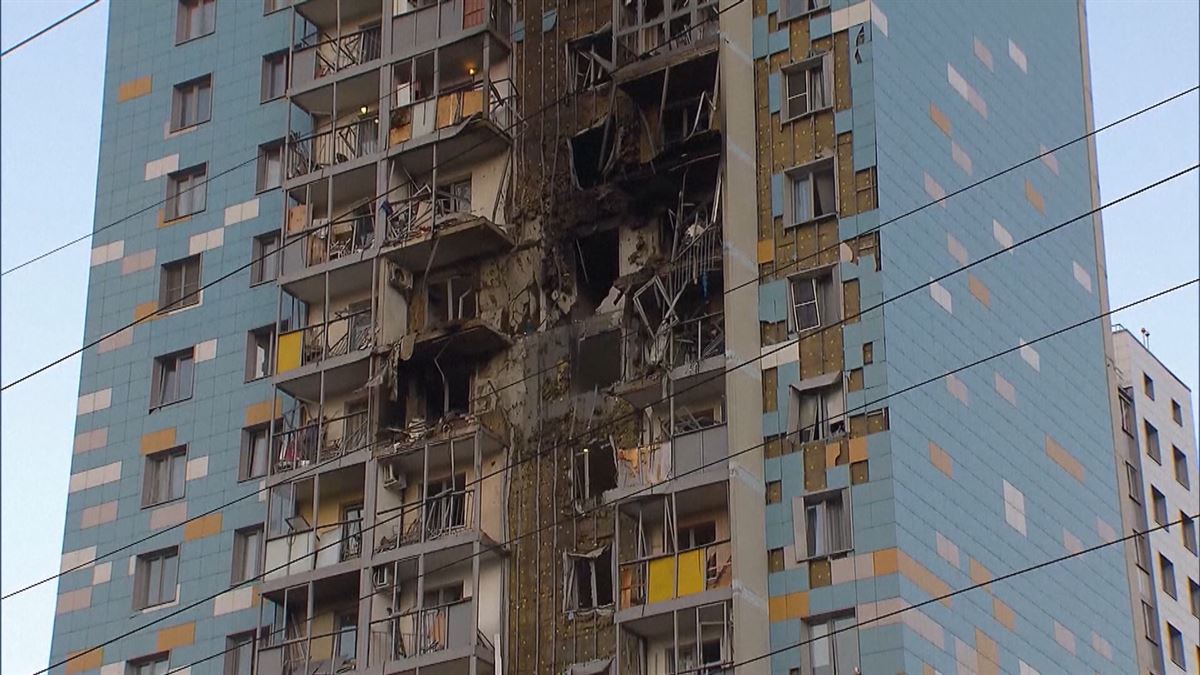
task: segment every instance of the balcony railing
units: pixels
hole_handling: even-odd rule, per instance
[[[291,267],[298,267],[302,262],[304,269],[345,257],[370,248],[375,240],[375,220],[368,211],[360,209],[354,213],[340,218],[332,222],[324,222],[317,220],[309,227],[301,231],[289,233],[289,247],[298,237],[306,240],[298,245],[299,255],[285,257],[285,275],[296,272]]]
[[[619,564],[619,591],[620,609],[649,604],[729,586],[732,578],[731,546],[728,539],[704,546],[684,551]]]
[[[293,55],[293,84],[302,85],[345,69],[378,59],[381,54],[381,27],[374,26],[339,36],[331,36],[327,34],[314,34],[304,39],[295,49]]]
[[[377,152],[379,148],[379,120],[377,116],[335,124],[334,128],[303,136],[293,135],[288,142],[287,178],[292,179],[331,166],[342,163]]]
[[[490,652],[493,648],[492,643],[479,630],[472,630],[472,600],[468,598],[450,604],[409,612],[373,622],[371,626],[369,647],[371,664],[400,660],[478,644]]]
[[[273,472],[281,472],[332,459],[367,446],[369,438],[368,414],[364,411],[329,420],[324,420],[303,425],[296,428],[276,433],[275,447],[277,454]]]
[[[354,670],[354,655],[349,653],[355,643],[356,629],[352,627],[310,636],[282,638],[286,629],[282,628],[268,631],[259,651],[255,672],[276,675],[312,675],[340,673]],[[292,619],[297,624],[304,624],[304,619]]]
[[[623,3],[617,33],[617,62],[619,66],[643,58],[652,50],[651,56],[682,48],[718,34],[717,0],[685,0],[668,4],[666,11],[662,11],[655,17],[646,17],[639,25],[637,14],[640,6],[644,11],[649,11],[651,2],[647,0],[633,0]]]
[[[673,327],[671,332],[670,361],[673,367],[696,364],[708,358],[723,355],[725,351],[724,313],[713,313],[682,322]]]
[[[400,507],[401,514],[398,518],[393,512],[379,512],[378,517],[381,523],[388,519],[395,519],[383,527],[390,526],[381,537],[374,553],[379,553],[399,547],[439,539],[474,526],[474,489],[445,492],[430,497],[421,502]]]
[[[388,145],[392,146],[433,133],[438,130],[454,126],[474,117],[485,116],[504,132],[508,131],[516,118],[517,93],[512,80],[506,79],[492,81],[488,87],[486,101],[483,82],[478,82],[463,88],[416,101],[403,100],[398,93],[393,106],[392,120],[389,128]]]
[[[482,27],[486,18],[488,26],[506,41],[511,33],[512,4],[510,0],[393,0],[393,45],[399,45],[400,53],[419,53],[440,41],[452,41],[458,36]]]
[[[670,441],[645,446],[617,449],[618,488],[637,488],[660,483],[675,475],[680,475],[712,465],[728,455],[728,439],[726,426],[722,424],[675,435]]]
[[[283,373],[310,364],[357,351],[370,349],[373,345],[373,326],[371,310],[367,309],[334,318],[327,323],[310,326],[284,333],[279,336],[277,354],[277,373]]]

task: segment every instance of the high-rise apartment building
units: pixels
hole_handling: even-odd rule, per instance
[[[161,198],[165,208],[101,231],[95,243],[86,337],[100,338],[137,316],[155,317],[85,352],[63,568],[187,519],[184,525],[62,579],[52,660],[84,651],[128,626],[197,606],[67,664],[64,672],[159,673],[228,649],[193,673],[618,673],[737,672],[802,674],[1131,672],[1136,659],[1126,561],[1119,547],[916,609],[932,596],[1114,538],[1121,527],[1104,321],[1037,343],[1036,338],[1107,309],[1093,147],[1078,142],[910,216],[907,212],[1085,133],[1092,127],[1083,5],[1068,0],[1036,7],[871,0],[617,0],[559,3],[495,0],[174,1],[112,4],[97,219],[99,227]],[[1021,350],[909,391],[909,386],[1018,345]],[[1021,240],[1071,217],[1079,222],[1026,246]],[[940,276],[1001,251],[968,271]]]
[[[1196,514],[1200,512],[1199,475],[1192,393],[1131,331],[1116,325],[1113,335],[1119,386],[1120,439],[1116,456],[1123,474],[1121,485],[1123,526],[1126,533],[1156,528],[1147,536],[1127,543],[1130,592],[1133,606],[1140,672],[1176,675],[1200,670],[1200,566]]]

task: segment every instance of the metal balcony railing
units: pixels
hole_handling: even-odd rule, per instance
[[[294,134],[288,139],[287,177],[291,179],[331,166],[342,163],[377,152],[379,148],[379,120],[376,116],[334,124],[333,128],[303,136]]]
[[[673,367],[697,364],[707,358],[723,355],[725,351],[724,313],[712,313],[682,322],[671,328],[670,361]]]
[[[374,26],[335,37],[325,33],[319,33],[308,36],[294,49],[294,57],[297,70],[295,79],[301,82],[311,79],[319,79],[342,70],[378,59],[381,54],[381,27]],[[312,72],[304,72],[299,69],[306,70],[311,67]]]
[[[726,425],[720,424],[681,433],[678,429],[671,441],[636,447],[621,448],[616,451],[618,488],[638,488],[663,482],[672,476],[694,471],[717,462],[728,455],[728,438]]]
[[[485,91],[483,82],[477,82],[456,90],[442,93],[415,101],[403,100],[398,92],[394,100],[392,118],[389,130],[389,145],[394,145],[424,136],[445,128],[451,127],[476,117],[485,117],[495,124],[502,132],[508,132],[516,118],[518,95],[512,79],[492,80]]]
[[[448,491],[431,496],[421,502],[400,507],[402,514],[391,523],[389,533],[381,537],[374,553],[378,553],[399,547],[439,539],[474,526],[474,489]],[[378,514],[380,520],[396,517],[386,511]]]
[[[660,555],[619,564],[619,608],[624,609],[687,596],[705,591],[729,586],[732,578],[732,551],[731,542],[727,539],[685,551]]]
[[[471,616],[472,600],[468,598],[450,604],[408,612],[371,623],[369,650],[370,655],[369,661],[374,665],[384,662],[405,659],[471,645],[473,641],[483,646],[490,652],[493,648],[492,643],[480,631],[471,629],[474,623]]]
[[[326,323],[314,325],[280,334],[278,341],[276,373],[282,373],[300,367],[357,351],[370,349],[375,341],[371,309],[340,315]]]
[[[300,245],[300,259],[306,268],[333,261],[369,248],[375,242],[375,222],[371,213],[359,209],[357,212],[327,223],[318,221],[310,227],[300,232],[289,235],[289,243],[299,236],[307,240]],[[285,269],[289,274],[293,270]]]
[[[282,472],[334,458],[367,446],[369,441],[368,414],[364,411],[332,419],[314,422],[292,429],[276,432],[275,439],[276,460],[273,464],[273,472]]]

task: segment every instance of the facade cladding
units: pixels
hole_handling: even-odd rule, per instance
[[[162,212],[133,218],[96,235],[86,339],[96,339],[158,308],[168,311],[85,352],[63,569],[146,533],[197,518],[125,553],[63,577],[52,659],[83,652],[58,672],[156,672],[155,658],[175,668],[227,649],[195,672],[664,673],[742,663],[746,673],[1131,672],[1136,657],[1125,558],[1117,548],[893,616],[886,615],[951,590],[1114,538],[1120,528],[1104,326],[1089,325],[903,394],[905,387],[1099,313],[1106,305],[1099,224],[1090,218],[869,312],[858,312],[1093,208],[1094,157],[1077,144],[877,231],[872,227],[1088,131],[1090,117],[1081,8],[1067,1],[1024,12],[1002,5],[772,0],[719,5],[713,0],[545,3],[499,0],[310,0],[298,4],[190,0],[112,6],[97,220],[99,225],[168,196]],[[194,603],[198,606],[100,650],[84,651],[119,631]],[[265,491],[205,517],[198,515],[261,488]],[[250,263],[191,301],[188,293]]]
[[[1142,671],[1178,675],[1200,669],[1200,566],[1197,560],[1200,544],[1197,540],[1197,491],[1200,487],[1192,392],[1129,331],[1117,325],[1113,334],[1121,407],[1121,434],[1126,443],[1117,454],[1122,473],[1121,489],[1125,532],[1145,530],[1191,518],[1190,523],[1180,523],[1154,532],[1129,546],[1130,589],[1135,599],[1136,634]]]

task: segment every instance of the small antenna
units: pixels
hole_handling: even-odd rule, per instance
[[[1149,331],[1143,327],[1140,330],[1145,348],[1149,350],[1150,335]]]

